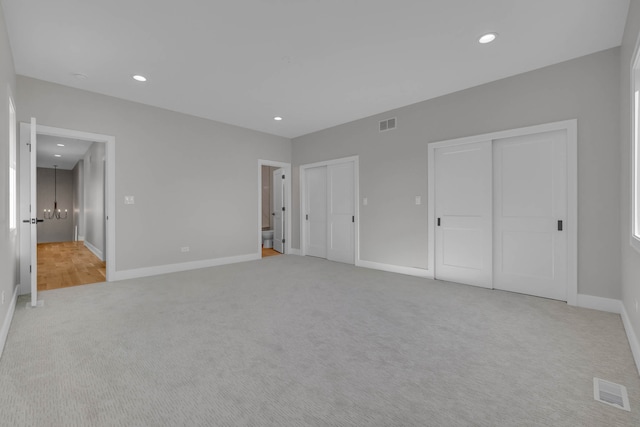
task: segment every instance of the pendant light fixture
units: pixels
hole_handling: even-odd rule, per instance
[[[57,165],[54,165],[54,207],[53,211],[50,209],[44,209],[44,219],[66,219],[68,215],[68,211],[66,208],[63,216],[61,211],[58,207],[57,200]]]

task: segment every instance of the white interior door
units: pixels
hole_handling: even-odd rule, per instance
[[[305,255],[327,258],[327,167],[325,166],[310,168],[305,170],[305,191],[306,195],[305,199],[305,229],[306,227]]]
[[[436,216],[435,239],[435,275],[437,279],[485,287],[492,287],[492,205],[492,171],[491,167],[492,155],[491,140],[435,149],[435,212]]]
[[[354,192],[355,180],[353,162],[327,165],[327,259],[351,264],[355,262],[354,244],[355,236],[355,196]]]
[[[285,236],[284,217],[285,219],[284,211],[285,207],[284,194],[284,182],[285,178],[284,169],[280,168],[273,171],[273,200],[272,202],[273,210],[272,214],[273,218],[273,227],[274,233],[273,248],[280,253],[284,253]]]
[[[566,230],[567,208],[567,146],[566,131],[555,131],[498,140],[494,140],[494,257],[495,261],[494,276],[494,288],[565,301],[567,301],[567,234]]]
[[[20,214],[21,223],[20,236],[20,257],[21,263],[20,274],[21,294],[31,293],[31,304],[34,308],[37,304],[37,223],[42,221],[37,218],[37,188],[36,184],[37,168],[37,144],[36,121],[33,117],[30,124],[20,123],[20,189],[21,193]]]

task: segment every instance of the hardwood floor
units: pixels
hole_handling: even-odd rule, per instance
[[[277,251],[271,248],[262,248],[262,256],[263,258],[266,257],[278,255],[281,255],[281,253],[277,252]]]
[[[98,258],[88,249],[84,245],[82,241],[74,242],[41,243],[37,245],[38,269],[37,279],[39,292],[40,291],[106,281],[106,264]]]

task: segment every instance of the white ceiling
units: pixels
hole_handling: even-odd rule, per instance
[[[37,167],[44,168],[53,168],[54,164],[60,169],[70,170],[74,168],[78,161],[83,158],[86,153],[93,143],[88,141],[72,139],[46,135],[37,135]],[[58,146],[57,144],[63,144],[63,147]],[[56,154],[62,157],[55,157]]]
[[[630,0],[217,0],[103,0],[2,0],[16,67],[19,74],[287,137],[295,137],[459,90],[620,45]],[[490,45],[479,45],[476,38],[488,31],[499,32],[499,38]],[[143,74],[150,80],[142,85],[131,79],[132,74]],[[82,81],[72,75],[81,72],[89,77]],[[280,123],[272,120],[277,114],[285,118]]]

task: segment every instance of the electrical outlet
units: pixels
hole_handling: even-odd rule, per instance
[[[188,247],[181,247],[180,251],[184,253],[191,251],[190,250],[190,248]]]
[[[135,200],[134,196],[125,196],[124,199],[124,203],[127,204],[135,204]]]

